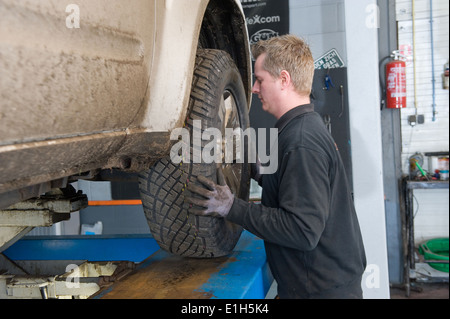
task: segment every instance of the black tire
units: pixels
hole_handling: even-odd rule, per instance
[[[179,164],[174,164],[169,157],[161,159],[148,171],[140,174],[139,181],[141,196],[146,216],[153,236],[161,248],[171,253],[185,257],[204,258],[220,257],[229,254],[234,248],[241,235],[242,228],[221,218],[197,216],[189,213],[189,204],[185,203],[185,195],[189,192],[186,188],[187,183],[197,183],[197,176],[202,175],[217,181],[216,171],[218,163],[193,163],[193,144],[191,140],[190,147],[190,162],[183,162]],[[241,127],[244,131],[249,125],[247,100],[242,80],[233,60],[227,53],[217,50],[198,50],[188,113],[185,125],[189,130],[192,140],[193,120],[201,120],[202,126],[202,132],[207,128],[217,128],[224,132],[225,128],[234,128]],[[247,147],[244,147],[245,159],[244,163],[233,162],[222,166],[227,183],[235,195],[241,199],[248,200],[250,184],[250,169],[247,158]],[[211,141],[202,141],[202,148]],[[225,112],[225,108],[230,112]]]

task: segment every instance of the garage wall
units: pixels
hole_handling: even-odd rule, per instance
[[[310,45],[315,60],[332,49],[336,49],[342,58],[346,66],[347,63],[347,56],[345,36],[345,19],[344,8],[345,10],[344,0],[290,0],[290,31],[305,39]]]
[[[407,108],[402,109],[402,126],[403,146],[402,161],[404,174],[408,174],[408,158],[416,152],[436,152],[449,150],[449,91],[443,89],[442,80],[442,75],[444,71],[444,66],[449,60],[449,3],[445,0],[432,0],[433,6],[434,59],[435,69],[433,76],[432,63],[431,30],[430,15],[430,0],[415,0],[416,14],[416,81],[417,89],[415,94],[414,84],[413,39],[412,0],[396,0],[399,46],[409,58],[407,64]],[[425,124],[413,126],[408,124],[408,117],[415,114],[416,108],[418,113],[425,116]],[[433,98],[433,92],[432,81],[433,77],[435,81],[435,100],[437,113],[434,121],[432,112]],[[427,162],[424,167],[428,167]]]
[[[409,173],[409,157],[417,153],[449,151],[449,91],[443,89],[442,75],[444,71],[444,66],[449,60],[449,4],[447,0],[432,0],[433,10],[432,14],[434,55],[432,55],[430,0],[415,0],[416,45],[416,91],[414,86],[413,39],[413,11],[412,0],[396,0],[396,15],[398,23],[398,36],[399,46],[410,58],[407,63],[407,108],[401,110],[402,152],[402,166],[404,175]],[[431,238],[449,236],[449,220],[448,216],[449,204],[449,190],[418,190],[414,192],[415,198],[415,238],[416,244]],[[408,116],[417,114],[425,116],[425,123],[413,126],[408,124]],[[437,113],[433,120],[433,101],[434,99]],[[424,168],[428,168],[428,158],[424,157]],[[435,95],[433,99],[433,78],[435,82]],[[435,66],[433,75],[432,58]]]

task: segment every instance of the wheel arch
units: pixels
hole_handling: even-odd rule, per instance
[[[199,47],[206,49],[218,49],[228,52],[236,64],[239,70],[246,89],[247,98],[249,108],[251,104],[252,72],[252,63],[250,51],[249,37],[244,14],[241,6],[239,0],[210,0],[204,14],[203,21],[199,38]]]
[[[158,132],[169,132],[183,124],[186,114],[191,87],[196,52],[198,48],[223,50],[229,53],[235,62],[240,72],[246,91],[248,107],[251,103],[252,67],[248,34],[244,14],[239,0],[216,0],[168,1],[156,1],[156,10],[155,25],[156,33],[154,46],[154,57],[151,65],[150,80],[148,86],[148,102],[144,100],[143,106],[146,110],[145,114],[138,125],[138,130]]]

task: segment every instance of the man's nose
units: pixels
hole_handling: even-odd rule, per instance
[[[259,94],[259,87],[257,82],[255,82],[252,88],[252,93],[255,94]]]

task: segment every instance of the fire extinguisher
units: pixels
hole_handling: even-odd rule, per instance
[[[386,64],[386,107],[391,109],[395,109],[406,108],[407,97],[406,78],[406,63],[404,60],[406,57],[402,55],[397,51],[394,51],[390,57],[394,59]]]

